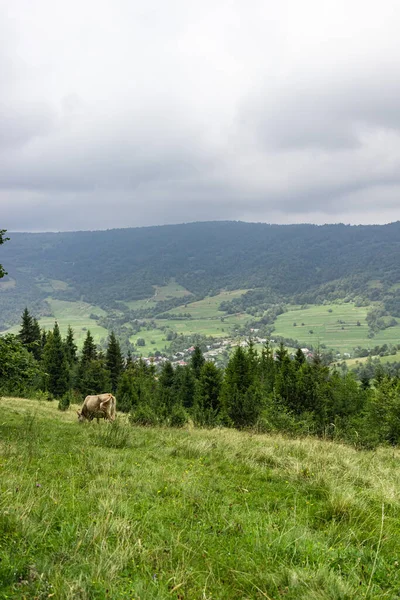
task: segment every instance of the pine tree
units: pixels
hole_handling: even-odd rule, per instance
[[[27,307],[23,310],[21,327],[19,333],[19,337],[24,346],[29,346],[33,340],[33,319],[29,312]]]
[[[176,397],[176,401],[186,408],[190,408],[194,405],[195,387],[195,378],[192,369],[187,366],[178,366],[175,371],[174,382],[174,386]]]
[[[33,339],[31,347],[32,348],[32,352],[37,361],[41,359],[42,351],[41,339],[42,335],[38,320],[35,318],[33,318],[32,327],[32,335]]]
[[[263,348],[261,353],[260,364],[260,382],[263,390],[268,394],[273,391],[274,387],[275,375],[275,364],[272,350],[268,342],[266,342]]]
[[[298,348],[295,355],[294,362],[296,370],[298,370],[306,361],[304,354],[300,348]]]
[[[197,345],[194,350],[191,359],[190,365],[197,380],[199,378],[201,369],[205,361],[205,359],[199,346]]]
[[[37,360],[40,360],[41,356],[41,332],[39,324],[36,318],[33,318],[26,307],[23,313],[22,318],[21,328],[19,332],[19,337],[24,346],[32,353]]]
[[[173,406],[176,401],[176,397],[174,389],[175,377],[175,373],[171,363],[168,361],[163,365],[158,382],[158,402],[160,411],[162,412],[164,416],[168,416],[171,412]]]
[[[68,362],[72,367],[77,361],[77,347],[74,340],[74,334],[73,330],[69,324],[66,337],[64,341],[64,346],[65,352]]]
[[[120,376],[123,371],[124,366],[124,362],[119,343],[113,331],[112,331],[110,335],[106,355],[106,364],[108,369],[110,373],[111,387],[112,391],[115,392],[118,385],[118,381]]]
[[[56,398],[60,398],[68,391],[70,378],[69,374],[68,363],[65,355],[63,342],[60,333],[58,323],[56,322],[51,336],[49,336],[43,353],[43,364],[46,374],[48,391]]]
[[[94,342],[93,337],[88,329],[84,343],[78,369],[76,386],[83,396],[88,394],[87,390],[88,388],[93,389],[95,384],[91,378],[88,384],[88,376],[87,372],[90,364],[98,358],[98,354]]]
[[[262,399],[263,397],[259,383],[254,377],[252,366],[246,352],[239,346],[232,355],[226,368],[222,391],[222,398],[224,411],[235,427],[239,428],[254,425],[262,409]]]
[[[208,426],[215,425],[217,421],[220,408],[220,397],[222,381],[222,372],[216,367],[214,363],[206,361],[201,369],[200,376],[196,386],[195,419],[198,424]]]
[[[104,393],[110,390],[110,377],[108,369],[106,367],[104,360],[98,358],[85,362],[83,371],[78,381],[78,388],[83,396]]]
[[[88,330],[83,346],[81,358],[81,363],[89,362],[97,358],[97,352],[95,344],[92,336],[89,330]]]

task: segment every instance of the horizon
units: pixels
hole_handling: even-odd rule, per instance
[[[23,230],[10,230],[6,229],[7,235],[17,234],[41,234],[52,233],[56,234],[67,233],[91,233],[98,232],[117,231],[133,229],[143,229],[192,225],[196,224],[225,223],[234,223],[252,225],[263,225],[275,227],[311,226],[320,227],[338,226],[349,227],[383,227],[400,223],[400,219],[384,223],[345,223],[341,222],[321,223],[322,224],[309,222],[297,223],[273,223],[252,221],[234,220],[222,220],[194,221],[160,224],[137,226],[115,227],[104,229],[46,230],[31,231]]]

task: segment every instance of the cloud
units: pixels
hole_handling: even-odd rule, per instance
[[[1,226],[16,230],[52,230],[118,227],[218,219],[239,219],[274,222],[385,222],[397,219],[400,206],[400,86],[398,82],[400,6],[395,0],[368,1],[316,0],[272,2],[256,0],[250,6],[242,0],[224,0],[220,2],[185,0],[139,2],[130,0],[71,0],[67,3],[40,0],[36,2],[4,0],[0,7],[0,79],[3,83],[0,107],[0,198]]]

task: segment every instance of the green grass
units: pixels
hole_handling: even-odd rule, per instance
[[[253,435],[230,430],[184,430],[132,428],[121,417],[114,428],[107,423],[79,425],[73,412],[59,413],[53,403],[2,398],[0,430],[0,599],[54,598],[58,600],[121,599],[210,599],[257,598],[297,600],[397,599],[400,588],[400,539],[398,534],[400,474],[398,467],[400,452],[396,449],[380,449],[372,453],[314,439],[290,440],[280,436]]]
[[[83,302],[70,302],[47,298],[48,303],[54,316],[48,317],[43,317],[39,319],[40,327],[48,330],[53,329],[55,320],[56,319],[59,325],[61,333],[64,337],[70,324],[73,329],[77,346],[82,347],[88,328],[97,344],[102,338],[107,339],[108,335],[108,331],[104,328],[98,325],[97,321],[90,318],[91,313],[101,316],[106,314],[104,310],[99,307]],[[16,325],[4,333],[16,333],[20,330],[20,325]]]
[[[192,294],[173,279],[165,286],[154,286],[154,295],[149,298],[140,300],[128,301],[122,302],[132,310],[137,310],[145,308],[153,308],[158,302],[168,300],[174,298],[189,298]]]
[[[400,352],[398,352],[394,355],[390,355],[381,357],[377,356],[370,357],[374,360],[378,358],[382,364],[389,364],[393,362],[400,362]],[[356,358],[344,360],[349,368],[356,366],[357,364],[361,364],[366,363],[369,359],[369,357],[363,357],[359,358]]]
[[[196,319],[217,318],[224,316],[224,312],[218,310],[220,304],[224,301],[228,301],[241,296],[249,290],[235,290],[233,291],[224,291],[215,296],[207,297],[202,300],[185,304],[170,311],[176,313],[183,312],[190,313],[192,317]]]
[[[366,316],[370,307],[356,307],[353,303],[318,305],[311,305],[305,309],[295,306],[289,307],[289,311],[279,316],[275,322],[275,334],[296,339],[304,346],[322,343],[326,344],[328,348],[333,348],[340,352],[350,352],[357,346],[369,348],[386,343],[398,344],[400,340],[400,325],[380,331],[372,338],[368,338],[369,329],[366,320]],[[357,327],[357,321],[361,323]],[[297,327],[293,326],[296,321]]]

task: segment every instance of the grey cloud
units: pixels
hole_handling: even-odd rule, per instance
[[[351,6],[344,0],[336,0],[332,24],[315,0],[292,0],[279,4],[256,0],[251,11],[243,1],[226,2],[174,0],[169,4],[154,0],[148,6],[132,0],[101,1],[73,0],[64,4],[59,17],[52,0],[38,0],[34,7],[26,0],[17,3],[5,0],[0,7],[0,80],[4,83],[0,107],[0,226],[12,229],[53,230],[131,226],[214,219],[239,219],[282,222],[315,220],[319,222],[376,219],[378,204],[383,218],[394,221],[400,206],[400,85],[397,81],[400,14],[395,0],[381,0],[381,13],[391,15],[391,21],[375,19],[375,2],[356,0]],[[334,43],[340,27],[343,31],[342,43]]]

